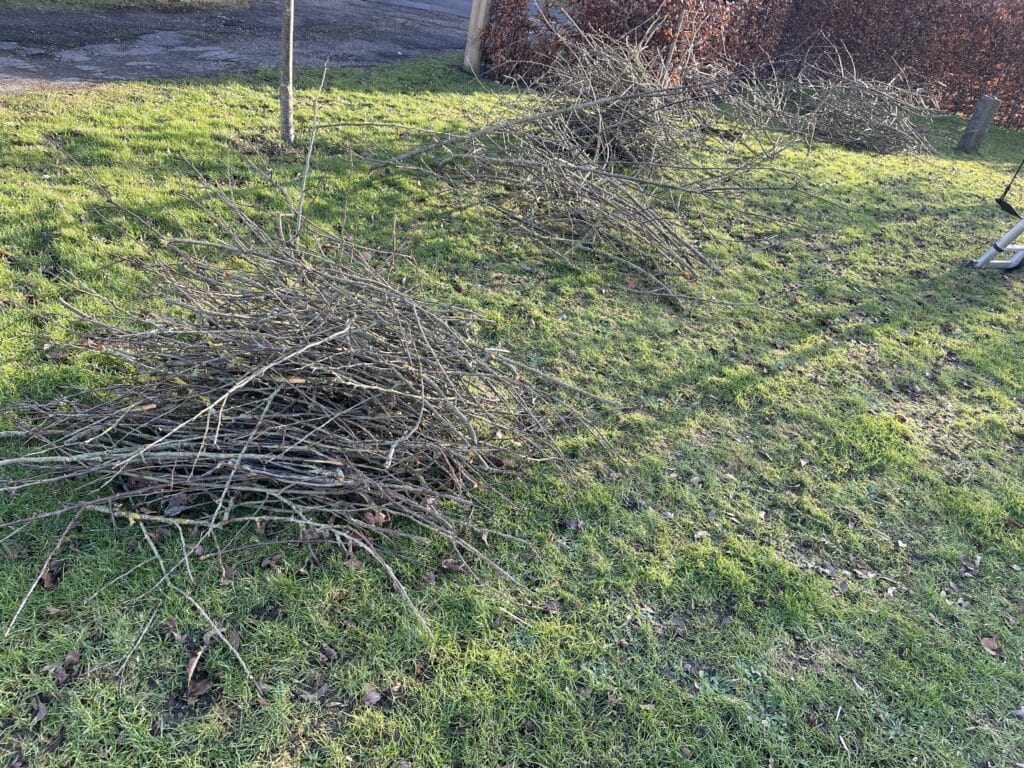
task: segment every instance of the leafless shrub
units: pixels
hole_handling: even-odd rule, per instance
[[[92,293],[107,310],[100,315],[63,303],[77,342],[74,349],[117,376],[117,383],[43,403],[25,402],[11,408],[22,438],[32,449],[0,463],[0,493],[74,481],[83,500],[42,516],[69,518],[69,530],[85,509],[98,509],[141,525],[171,527],[206,539],[229,527],[252,526],[288,540],[331,542],[364,553],[386,571],[403,597],[406,593],[378,545],[399,537],[446,540],[456,562],[484,562],[505,573],[472,543],[471,494],[486,479],[553,453],[536,408],[542,396],[501,349],[484,347],[474,339],[475,316],[454,307],[428,303],[397,287],[389,277],[393,255],[362,250],[344,237],[265,229],[224,194],[220,202],[232,207],[238,224],[224,225],[217,240],[173,240],[164,254],[138,266],[154,291],[129,308]],[[154,547],[169,588],[176,572],[189,569],[189,551],[182,535],[182,558],[167,566]],[[61,536],[41,573],[65,540]],[[4,521],[9,529],[32,521]]]

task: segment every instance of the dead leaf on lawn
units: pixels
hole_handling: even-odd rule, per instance
[[[468,565],[462,560],[455,558],[444,558],[440,564],[442,569],[451,572],[464,572],[468,570]]]
[[[57,586],[63,577],[67,564],[66,560],[55,559],[50,561],[42,574],[41,579],[44,588],[48,589],[52,589]]]
[[[194,676],[195,677],[198,665],[208,646],[203,643],[198,649],[190,658],[185,668],[186,678],[186,689],[191,691]]]
[[[314,691],[307,693],[300,694],[300,699],[308,703],[317,703],[328,696],[329,692],[329,685],[325,683]]]
[[[367,684],[364,688],[364,692],[360,698],[361,703],[367,706],[375,706],[381,702],[382,695],[378,689],[370,684]]]
[[[328,644],[322,643],[320,647],[321,652],[328,661],[338,661],[339,656],[336,650]]]
[[[994,657],[1001,657],[1001,649],[997,640],[993,637],[981,637],[979,640],[984,650],[990,655]]]
[[[45,609],[48,616],[55,618],[67,618],[71,616],[71,610],[64,608],[58,608],[48,604]]]
[[[34,710],[32,723],[37,724],[44,720],[48,712],[48,704],[39,696],[37,696],[32,699],[33,710]]]
[[[66,668],[72,668],[78,665],[81,661],[81,655],[79,651],[72,650],[67,653],[63,663]]]
[[[210,692],[213,686],[213,678],[205,673],[201,673],[193,677],[187,688],[185,698],[190,705],[194,705],[198,699]]]
[[[283,560],[283,555],[279,553],[265,557],[261,562],[261,568],[266,569],[271,569],[277,567]]]
[[[343,564],[347,567],[355,570],[359,570],[365,567],[365,564],[359,559],[355,557],[350,558],[345,560]]]

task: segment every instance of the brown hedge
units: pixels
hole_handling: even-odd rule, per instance
[[[678,36],[678,51],[689,50],[690,43],[704,57],[733,59],[748,63],[803,50],[824,40],[847,48],[862,75],[886,80],[905,70],[915,81],[930,88],[943,108],[956,112],[969,112],[983,94],[997,95],[1003,102],[998,121],[1010,127],[1024,130],[1024,10],[1014,8],[1021,0],[493,0],[490,25],[485,41],[485,56],[491,71],[500,76],[527,75],[537,65],[544,62],[558,45],[558,34],[572,33],[566,15],[583,28],[618,35],[638,34],[654,18],[660,22],[651,44],[665,45]]]

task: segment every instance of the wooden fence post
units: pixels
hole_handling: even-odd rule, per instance
[[[489,19],[491,0],[473,0],[469,24],[463,64],[463,69],[475,76],[479,75],[482,60],[483,48],[483,36],[487,28]]]
[[[294,49],[294,0],[282,0],[282,23],[281,58],[279,76],[280,128],[282,142],[291,145],[294,141],[293,89]]]
[[[966,152],[975,152],[979,151],[1001,103],[999,99],[991,96],[983,96],[977,106],[959,143],[959,149]]]

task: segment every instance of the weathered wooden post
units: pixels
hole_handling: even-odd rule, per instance
[[[466,71],[475,76],[479,75],[483,52],[483,37],[488,25],[490,12],[491,0],[473,0],[466,43],[463,66]]]
[[[294,143],[293,88],[294,48],[294,0],[282,0],[283,11],[282,20],[281,57],[279,77],[280,125],[282,142],[289,145]]]
[[[979,102],[959,142],[959,150],[967,152],[975,152],[979,151],[1001,103],[998,98],[991,96],[983,96]]]

